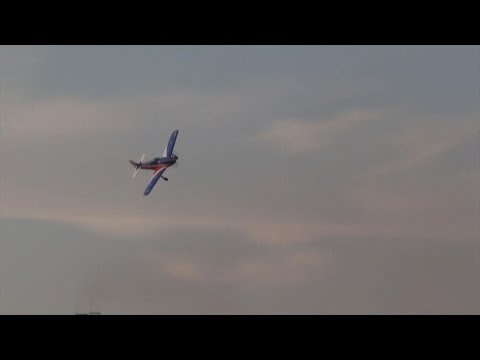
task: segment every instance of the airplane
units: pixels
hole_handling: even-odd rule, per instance
[[[154,173],[144,192],[144,196],[149,195],[156,183],[161,177],[164,181],[168,181],[168,178],[164,177],[163,174],[167,168],[175,164],[178,159],[177,155],[173,154],[173,150],[179,130],[175,130],[171,135],[168,143],[163,153],[162,157],[157,157],[147,162],[143,162],[145,158],[145,154],[143,154],[139,162],[135,162],[129,159],[130,164],[135,168],[133,175],[134,179],[140,169],[149,170],[153,170]]]

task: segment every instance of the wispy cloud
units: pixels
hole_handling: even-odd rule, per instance
[[[262,287],[267,286],[277,288],[287,288],[301,285],[313,279],[317,281],[322,278],[322,274],[326,276],[326,271],[334,265],[333,255],[329,252],[293,250],[281,251],[273,251],[269,250],[251,255],[240,256],[231,262],[217,263],[204,254],[194,254],[190,255],[177,252],[152,252],[141,254],[142,260],[146,262],[152,272],[168,276],[176,280],[208,284],[233,284],[243,287]]]
[[[164,274],[176,280],[197,282],[200,281],[205,281],[216,275],[208,267],[208,263],[207,263],[197,256],[181,254],[174,252],[150,252],[141,254],[141,261],[146,263],[152,272]]]
[[[263,287],[268,285],[270,287],[285,287],[302,286],[304,283],[312,280],[319,281],[325,276],[327,271],[334,265],[334,260],[332,254],[328,252],[312,251],[304,251],[300,250],[294,251],[289,250],[288,252],[273,253],[263,256],[260,255],[246,259],[232,268],[230,276],[232,279],[246,285]]]
[[[373,109],[371,110],[358,109],[353,111],[343,112],[330,119],[323,120],[309,121],[302,119],[295,119],[279,120],[271,124],[269,128],[255,135],[253,139],[258,142],[264,142],[271,145],[279,150],[296,154],[312,152],[333,145],[338,141],[340,137],[352,131],[356,128],[368,124],[372,121],[380,118],[382,111]]]
[[[87,98],[76,96],[64,96],[32,98],[31,94],[17,93],[9,87],[2,91],[1,108],[3,139],[6,145],[44,141],[48,141],[60,137],[66,138],[73,137],[77,138],[94,134],[98,136],[119,131],[128,131],[134,128],[148,127],[159,122],[167,124],[171,123],[180,128],[211,128],[215,126],[215,132],[222,126],[235,123],[238,119],[239,113],[246,113],[246,109],[255,109],[282,98],[285,94],[274,89],[264,88],[245,88],[224,92],[214,92],[191,90],[152,91],[133,95],[125,95],[112,98]]]
[[[451,120],[445,118],[445,114],[422,115],[416,123],[404,126],[392,133],[385,134],[379,141],[380,145],[386,148],[391,149],[396,152],[396,158],[392,160],[387,164],[378,168],[378,172],[382,174],[393,174],[416,169],[431,162],[474,136],[478,136],[480,130],[480,126],[479,122],[480,114],[474,113],[472,114],[458,114],[462,119]]]
[[[2,127],[5,145],[47,141],[61,137],[66,139],[71,138],[111,132],[118,130],[126,130],[134,126],[134,123],[125,116],[127,108],[120,106],[121,102],[116,104],[96,102],[73,98],[62,98],[33,101],[5,98],[4,103]]]

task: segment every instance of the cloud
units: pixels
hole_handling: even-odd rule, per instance
[[[236,265],[231,271],[230,277],[244,285],[259,287],[284,288],[293,288],[307,284],[313,281],[319,281],[326,277],[330,267],[333,265],[333,258],[331,252],[292,250],[281,252],[272,252],[267,255],[252,257]]]
[[[189,256],[169,253],[151,253],[144,254],[142,261],[146,263],[154,273],[159,273],[172,278],[176,280],[193,282],[198,281],[213,280],[209,277],[217,273],[208,272],[206,268],[205,262],[193,256]]]
[[[341,113],[330,119],[325,120],[309,121],[298,119],[279,120],[272,123],[269,128],[255,135],[253,138],[256,142],[266,143],[282,151],[298,154],[313,152],[323,148],[331,146],[337,143],[341,137],[358,127],[368,125],[371,121],[379,119],[381,114],[380,110],[370,110],[359,109]]]
[[[71,195],[51,194],[50,190],[38,186],[34,189],[13,184],[2,187],[1,217],[12,219],[34,219],[54,221],[76,225],[90,232],[122,238],[138,235],[140,228],[142,234],[153,234],[157,231],[184,228],[221,229],[240,232],[259,244],[272,245],[297,245],[329,238],[354,237],[366,237],[389,240],[420,237],[442,241],[471,240],[479,237],[475,221],[478,172],[454,173],[434,181],[394,178],[378,180],[378,175],[368,172],[353,178],[340,190],[329,196],[324,195],[332,189],[317,187],[318,195],[311,187],[308,193],[310,201],[302,200],[278,210],[268,201],[270,195],[242,206],[228,207],[220,200],[210,205],[188,197],[183,204],[175,200],[175,193],[182,187],[159,188],[164,194],[161,201],[147,199],[136,193],[129,172],[125,171],[124,179],[112,193],[124,194],[111,199],[104,199],[98,194],[83,193],[73,188]],[[278,196],[289,189],[279,188]],[[143,188],[143,182],[137,186]]]
[[[480,126],[478,122],[480,115],[479,113],[466,114],[459,113],[455,121],[443,114],[437,114],[419,114],[419,119],[413,123],[408,123],[393,132],[385,134],[379,139],[379,144],[384,147],[395,151],[395,158],[390,160],[389,162],[378,169],[379,174],[394,174],[402,172],[415,170],[434,161],[457,146],[465,142],[472,137],[478,137]]]
[[[16,93],[9,87],[4,90],[1,97],[2,145],[12,147],[18,144],[25,145],[51,141],[60,138],[87,138],[92,135],[98,136],[131,132],[135,133],[135,129],[146,129],[163,124],[162,131],[165,126],[180,128],[187,131],[200,130],[217,133],[235,124],[240,116],[244,116],[255,109],[266,106],[285,96],[280,90],[260,87],[244,88],[221,92],[213,92],[194,90],[183,90],[153,91],[139,94],[118,96],[113,98],[97,98],[73,96],[45,96],[33,98],[31,94]]]
[[[421,238],[439,242],[474,241],[480,236],[474,219],[476,211],[474,202],[469,200],[473,194],[468,191],[457,191],[453,185],[462,183],[455,179],[455,182],[433,186],[425,186],[407,187],[401,183],[397,184],[381,184],[370,181],[360,183],[352,189],[350,194],[352,214],[347,221],[346,227],[355,224],[352,229],[357,228],[359,237],[370,237],[375,239],[396,240]],[[468,182],[473,181],[473,175]]]
[[[249,238],[246,233],[230,229],[226,229],[221,226],[207,229],[202,227],[177,226],[176,228],[169,228],[158,229],[156,233],[146,236],[156,240],[137,254],[136,261],[142,263],[153,274],[180,282],[208,286],[234,285],[240,288],[256,288],[260,287],[291,288],[302,286],[306,283],[320,279],[333,264],[332,254],[318,249],[305,251],[288,245],[279,248],[276,244],[260,244]]]
[[[43,101],[15,101],[7,102],[3,112],[3,120],[2,124],[3,138],[7,146],[13,143],[17,144],[47,141],[53,141],[57,139],[65,139],[83,137],[114,132],[118,130],[126,131],[134,126],[133,122],[124,116],[126,108],[116,107],[109,103],[100,103],[85,100],[60,98]]]
[[[2,264],[8,263],[7,309],[48,309],[54,312],[75,303],[74,288],[86,302],[85,292],[105,303],[105,313],[267,312],[374,312],[443,309],[478,309],[478,294],[471,290],[478,265],[473,255],[478,252],[478,173],[471,169],[471,141],[478,128],[478,113],[468,113],[464,105],[472,100],[462,92],[467,67],[450,67],[459,52],[449,51],[448,62],[436,53],[421,61],[416,50],[407,65],[393,53],[385,58],[385,49],[335,51],[295,49],[269,77],[261,74],[275,56],[268,57],[258,67],[258,56],[246,57],[252,66],[232,68],[230,59],[205,52],[200,64],[207,71],[195,79],[178,76],[198,68],[198,58],[192,56],[173,70],[180,57],[172,47],[173,60],[165,63],[163,54],[131,48],[128,61],[117,62],[118,51],[80,49],[35,54],[10,52],[8,61],[2,61],[1,132],[0,218],[2,240],[8,239],[7,252],[2,251]],[[159,184],[151,198],[141,196],[150,174],[143,172],[133,181],[128,160],[146,152],[161,153],[172,129],[179,128],[180,168],[171,171],[169,184]],[[435,72],[421,76],[435,58],[442,58],[442,72],[449,80]],[[210,64],[217,64],[233,77],[219,77]],[[299,58],[308,60],[308,67],[297,67]]]
[[[260,245],[239,233],[220,229],[209,231],[200,228],[164,230],[148,235],[139,233],[129,238],[113,238],[86,232],[74,226],[48,221],[0,220],[2,232],[2,267],[9,270],[2,273],[2,313],[32,314],[47,313],[52,314],[82,312],[93,310],[108,314],[118,314],[259,313],[341,313],[478,313],[480,304],[476,278],[480,264],[477,256],[479,249],[478,241],[462,241],[440,243],[418,237],[396,241],[356,237],[332,238],[294,246]]]

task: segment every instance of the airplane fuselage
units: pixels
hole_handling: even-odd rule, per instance
[[[174,157],[157,158],[159,157],[155,158],[150,161],[143,163],[140,168],[142,169],[153,170],[157,170],[158,168],[169,167],[175,164],[177,159]]]
[[[178,157],[174,155],[171,157],[157,157],[149,161],[145,162],[141,164],[134,162],[130,160],[130,162],[133,166],[141,169],[150,170],[156,171],[163,168],[167,168],[175,164],[178,158]]]

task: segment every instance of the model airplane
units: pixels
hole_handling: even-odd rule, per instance
[[[171,135],[168,143],[165,149],[161,158],[158,157],[144,163],[145,155],[144,153],[138,163],[131,160],[129,160],[130,164],[136,168],[133,174],[134,179],[140,169],[150,170],[155,171],[145,190],[144,194],[145,196],[149,195],[151,191],[159,179],[161,178],[165,181],[168,181],[168,178],[164,177],[163,174],[167,168],[175,164],[178,159],[177,155],[173,154],[173,150],[179,130],[175,130]]]

